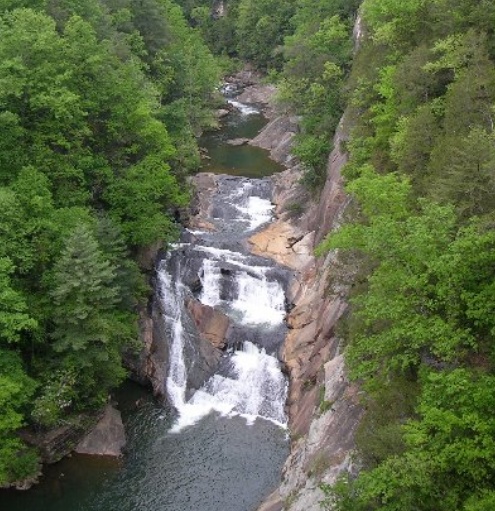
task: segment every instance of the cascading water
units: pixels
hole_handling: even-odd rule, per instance
[[[271,219],[273,207],[268,198],[269,188],[267,181],[225,178],[219,178],[219,192],[213,204],[211,221],[215,223],[216,232],[196,232],[194,242],[182,243],[176,251],[172,250],[160,268],[159,275],[166,327],[170,335],[170,364],[167,382],[167,392],[171,402],[178,412],[178,418],[171,431],[178,432],[213,412],[226,416],[241,415],[251,423],[258,418],[269,420],[281,426],[286,422],[284,410],[287,390],[287,384],[274,351],[284,337],[285,295],[280,274],[269,261],[243,253],[243,242],[248,234]],[[194,343],[194,338],[188,338],[185,322],[189,321],[186,303],[195,293],[181,281],[181,263],[188,258],[194,260],[196,267],[198,258],[202,260],[197,273],[202,287],[197,297],[202,304],[217,308],[227,315],[235,328],[230,350],[223,356],[217,373],[213,375],[187,400],[188,382],[184,351],[188,343]],[[189,270],[184,273],[191,279]],[[179,259],[179,264],[170,262]]]
[[[45,469],[42,483],[27,492],[0,492],[0,509],[17,511],[255,511],[262,499],[274,489],[288,452],[284,410],[286,383],[276,356],[286,333],[284,322],[284,284],[289,277],[286,270],[265,259],[248,255],[246,238],[250,232],[270,220],[273,210],[269,180],[250,180],[223,176],[216,182],[217,192],[206,220],[216,225],[216,232],[190,231],[162,262],[158,275],[166,337],[172,341],[159,356],[171,360],[166,385],[170,400],[180,415],[152,399],[146,391],[128,382],[116,397],[123,415],[128,441],[125,457],[119,461],[75,455]],[[248,145],[236,147],[223,143],[226,139],[253,136],[264,122],[252,107],[233,104],[235,110],[226,118],[222,129],[203,138],[201,142],[209,151],[208,170],[257,177],[266,176],[282,169],[268,158],[266,152]],[[230,318],[226,350],[207,367],[199,367],[204,350],[186,303],[213,307]]]
[[[233,107],[240,111],[241,115],[255,115],[260,113],[260,111],[256,108],[250,105],[248,105],[232,99],[227,99],[228,103]]]
[[[171,327],[170,359],[174,361],[169,366],[169,374],[167,378],[167,390],[170,401],[177,409],[185,404],[185,394],[187,382],[187,373],[184,355],[183,342],[185,335],[182,320],[183,311],[179,300],[183,295],[181,288],[182,285],[179,280],[173,281],[173,276],[162,269],[159,272],[159,279],[162,295],[167,297],[167,306],[165,309],[165,320]]]

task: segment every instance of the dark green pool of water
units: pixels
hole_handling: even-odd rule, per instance
[[[283,166],[270,159],[268,151],[251,145],[233,146],[225,143],[229,140],[239,138],[254,138],[268,121],[261,114],[243,115],[234,111],[222,120],[222,130],[205,134],[199,141],[200,146],[207,150],[209,159],[203,159],[202,171],[258,178],[271,175],[283,170]]]
[[[196,425],[176,434],[167,432],[173,420],[171,414],[156,403],[148,393],[136,385],[127,382],[118,393],[119,407],[122,411],[128,437],[127,455],[120,461],[109,458],[75,455],[47,468],[41,484],[26,492],[8,491],[0,492],[0,510],[5,511],[254,511],[263,497],[271,491],[280,479],[280,469],[288,453],[286,432],[269,422],[258,420],[250,427],[242,417],[226,418],[215,415],[208,416]]]

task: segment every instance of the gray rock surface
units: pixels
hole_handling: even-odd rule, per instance
[[[230,112],[230,110],[221,108],[223,109],[220,109],[216,110],[215,114],[218,119],[221,119],[227,116]]]
[[[264,114],[269,118],[275,117],[276,113],[273,99],[276,89],[273,85],[257,83],[246,87],[240,95],[235,99],[243,103],[252,103],[262,105]]]
[[[346,309],[346,288],[334,290],[329,294],[328,282],[338,265],[338,254],[332,253],[320,258],[314,257],[314,249],[327,233],[339,226],[343,212],[349,201],[343,190],[341,170],[348,157],[341,149],[341,142],[345,137],[342,123],[334,139],[334,149],[329,156],[326,181],[319,199],[313,200],[300,184],[302,171],[296,160],[290,155],[292,140],[297,131],[297,120],[282,116],[273,120],[251,143],[269,150],[273,158],[287,165],[289,169],[273,177],[275,184],[274,201],[276,208],[277,220],[249,239],[253,253],[270,257],[294,269],[297,273],[287,297],[294,305],[287,319],[289,330],[282,354],[290,379],[288,403],[290,432],[293,439],[290,455],[284,467],[281,487],[258,510],[265,511],[280,503],[285,511],[321,511],[322,492],[319,487],[322,482],[332,484],[343,471],[353,471],[352,454],[354,447],[354,434],[362,415],[358,388],[350,384],[346,375],[344,358],[339,352],[340,340],[335,333],[336,323]]]
[[[250,144],[268,150],[272,159],[288,167],[295,165],[295,159],[291,154],[292,144],[292,140],[298,131],[297,119],[284,115],[276,117],[271,121],[265,127],[255,138],[250,141]]]
[[[121,455],[126,442],[125,432],[120,412],[114,408],[110,404],[106,406],[103,416],[96,425],[75,448],[75,452],[82,454],[112,456],[116,457]]]
[[[228,144],[232,146],[240,146],[245,145],[251,140],[247,138],[235,138],[237,139],[232,139],[227,141],[227,145]]]

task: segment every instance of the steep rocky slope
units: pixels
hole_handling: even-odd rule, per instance
[[[259,511],[317,511],[323,495],[319,487],[321,482],[332,483],[343,470],[352,470],[353,437],[362,413],[358,398],[358,388],[347,381],[344,358],[340,351],[340,340],[335,333],[335,324],[346,308],[346,289],[329,290],[328,279],[336,269],[336,254],[330,254],[325,258],[315,258],[314,249],[327,233],[337,227],[348,200],[342,188],[341,170],[346,161],[346,154],[341,151],[341,142],[344,137],[343,129],[339,128],[334,141],[334,149],[329,157],[325,187],[318,199],[310,198],[299,183],[301,169],[290,157],[291,134],[297,129],[293,120],[283,117],[272,121],[253,143],[271,150],[273,158],[290,165],[288,170],[275,177],[275,189],[274,202],[276,206],[277,220],[251,238],[252,252],[271,257],[297,271],[289,298],[293,305],[287,321],[290,329],[282,356],[290,375],[290,386],[288,406],[291,436],[291,453],[284,467],[282,484]]]

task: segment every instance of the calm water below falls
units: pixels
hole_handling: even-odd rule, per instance
[[[270,175],[283,170],[282,166],[269,158],[267,151],[250,145],[234,146],[227,144],[228,140],[239,138],[253,138],[267,122],[258,109],[249,107],[242,110],[236,109],[223,120],[221,130],[205,134],[199,141],[200,146],[206,149],[210,159],[203,160],[203,171],[258,178]]]
[[[168,254],[158,270],[160,296],[163,301],[165,327],[171,340],[169,377],[166,384],[171,406],[166,409],[136,384],[126,383],[115,396],[125,423],[128,440],[126,455],[120,460],[76,455],[46,469],[42,483],[27,492],[0,492],[0,511],[255,511],[259,503],[279,483],[281,466],[289,453],[284,410],[287,386],[276,355],[285,336],[285,287],[289,276],[286,270],[265,259],[245,253],[245,237],[271,220],[270,183],[266,180],[231,177],[221,177],[209,219],[218,229],[213,233],[186,232],[180,244]],[[193,356],[190,318],[184,304],[190,298],[214,307],[230,317],[231,325],[227,349],[216,372],[193,394],[186,388]],[[230,133],[213,135],[218,139],[253,136],[261,126],[258,114],[232,115],[228,122]],[[275,169],[262,151],[251,163],[253,175],[270,175]]]

